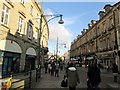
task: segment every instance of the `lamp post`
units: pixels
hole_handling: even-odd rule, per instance
[[[52,15],[45,15],[41,14],[40,19],[40,27],[38,33],[38,52],[37,53],[38,57],[38,61],[37,59],[38,63],[38,67],[39,71],[38,69],[39,73],[39,79],[41,76],[41,62],[43,61],[40,62],[41,48],[41,42],[42,30],[44,30],[45,25],[47,25],[47,23],[53,19],[58,18],[56,17],[60,17],[60,20],[58,22],[59,24],[63,24],[64,22],[62,19],[62,15],[60,14],[54,15],[56,14]],[[49,17],[49,16],[53,17],[47,21],[46,22],[43,27],[42,29],[42,18],[45,17]]]
[[[57,40],[56,49],[56,59],[57,61],[58,49],[58,45],[64,45],[65,49],[66,48],[66,44],[62,43],[60,43],[58,42],[58,38],[57,36]]]

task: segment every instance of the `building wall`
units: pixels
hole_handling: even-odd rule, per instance
[[[10,12],[9,15],[8,25],[3,24],[1,21],[2,18],[1,18],[0,19],[0,42],[2,42],[2,40],[6,40],[6,42],[10,42],[10,44],[14,44],[15,41],[21,49],[21,52],[17,52],[17,51],[14,53],[18,53],[20,54],[20,58],[19,67],[20,71],[26,70],[25,69],[27,62],[27,58],[29,62],[29,60],[31,57],[35,60],[35,64],[34,69],[37,64],[37,56],[38,40],[38,33],[40,26],[40,17],[41,13],[43,13],[40,6],[39,2],[36,0],[26,1],[24,5],[19,1],[17,2],[8,2],[4,0],[3,2],[0,2],[0,16],[2,17],[2,12],[3,5],[7,6],[8,7]],[[43,31],[42,30],[41,42],[41,46],[48,48],[48,45],[49,31],[47,23],[46,22],[46,24]],[[23,20],[23,27],[21,32],[18,32],[18,28],[19,18],[20,16]],[[30,38],[28,38],[28,23],[31,23],[32,25],[32,37]],[[6,49],[0,48],[2,51],[3,52],[8,52],[13,53],[14,51]],[[31,15],[30,11],[31,5],[33,8],[33,12]],[[47,22],[45,16],[43,19],[43,23],[44,25],[46,21]],[[7,43],[5,43],[6,48],[7,47]],[[1,43],[0,47],[1,46],[2,45]]]
[[[78,46],[73,48],[74,44],[76,44],[77,43],[73,41],[71,47],[70,58],[73,52],[73,51],[80,52],[82,52],[78,55],[73,55],[76,56],[80,56],[82,60],[86,60],[89,61],[94,59],[95,58],[99,61],[104,65],[111,66],[112,64],[112,63],[116,62],[116,64],[120,67],[119,57],[120,55],[118,53],[120,44],[119,33],[120,35],[119,29],[120,29],[119,25],[120,19],[120,12],[119,14],[120,6],[120,1],[112,6],[107,4],[104,8],[105,9],[105,13],[104,11],[100,11],[99,13],[100,19],[98,21],[94,22],[93,21],[95,20],[91,20],[91,24],[88,24],[88,29],[83,29],[82,33],[80,38],[76,38],[80,40],[76,40],[77,41],[81,40]],[[77,48],[79,47],[80,49],[75,50],[75,48]],[[120,71],[120,68],[119,69]]]

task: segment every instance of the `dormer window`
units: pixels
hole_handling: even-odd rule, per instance
[[[25,0],[21,0],[21,2],[24,6],[25,4]]]
[[[104,8],[105,9],[105,13],[107,13],[111,10],[112,6],[110,4],[106,4]]]
[[[99,13],[99,16],[100,20],[103,16],[104,18],[105,12],[103,11],[99,11],[98,15]]]

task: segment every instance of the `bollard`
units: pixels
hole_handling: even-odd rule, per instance
[[[41,78],[41,67],[40,65],[39,72],[39,77],[37,78]]]
[[[31,88],[31,79],[32,71],[30,69],[30,73],[29,84],[29,88]]]
[[[36,83],[37,81],[38,73],[38,69],[36,67]]]

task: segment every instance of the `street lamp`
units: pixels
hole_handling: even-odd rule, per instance
[[[40,67],[42,60],[40,63],[40,59],[41,47],[40,45],[42,44],[40,44],[41,40],[42,30],[44,30],[45,25],[47,25],[47,23],[53,19],[58,18],[56,17],[60,17],[60,20],[58,22],[59,24],[63,24],[65,22],[62,20],[62,16],[64,16],[60,14],[54,15],[56,14],[52,15],[45,15],[41,14],[40,19],[40,28],[38,32],[38,52],[37,53],[38,57],[38,61],[37,59],[38,63],[39,75],[39,79],[41,76],[41,70],[40,72],[41,69],[41,65]],[[53,17],[47,21],[46,22],[43,27],[42,29],[42,19],[44,17],[49,17],[49,16]]]
[[[60,43],[58,42],[58,38],[57,36],[57,40],[56,49],[56,59],[57,61],[58,49],[58,45],[64,45],[65,49],[66,48],[66,44],[62,43]]]

